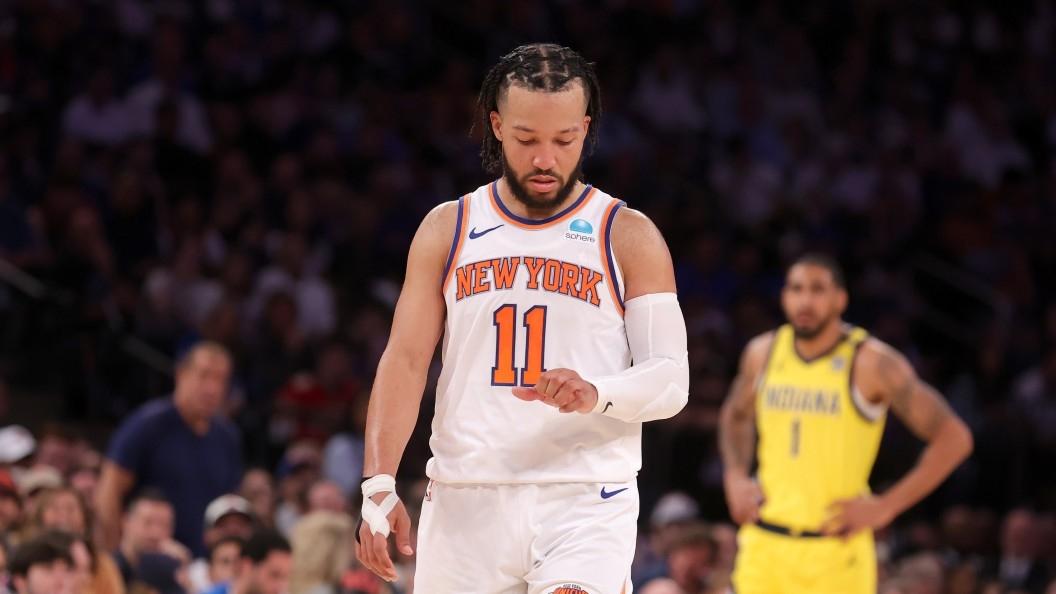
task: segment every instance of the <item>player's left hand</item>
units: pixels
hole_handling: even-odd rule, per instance
[[[532,401],[537,400],[559,409],[561,413],[577,412],[586,414],[591,412],[596,406],[598,399],[597,389],[594,385],[586,381],[576,372],[572,370],[559,368],[543,372],[535,386],[530,388],[514,387],[512,391],[515,396],[526,401]]]
[[[829,508],[831,514],[828,520],[822,525],[822,532],[827,535],[847,538],[864,529],[878,530],[888,525],[893,519],[895,514],[881,497],[870,495],[855,498],[836,501]]]

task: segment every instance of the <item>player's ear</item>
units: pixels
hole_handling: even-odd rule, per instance
[[[492,131],[494,135],[499,142],[503,141],[502,135],[501,128],[502,119],[500,114],[496,111],[490,111],[490,119]]]
[[[591,116],[587,115],[583,117],[583,125],[584,135],[587,135],[589,132],[589,128],[591,120]]]
[[[847,307],[849,300],[848,291],[844,288],[839,288],[837,295],[837,308],[841,315],[844,313]]]

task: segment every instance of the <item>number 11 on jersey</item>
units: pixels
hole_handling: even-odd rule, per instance
[[[523,320],[527,345],[524,360],[524,367],[519,370],[515,367],[517,347],[516,335],[517,307],[511,304],[505,304],[493,312],[493,324],[496,328],[496,362],[491,372],[491,384],[498,386],[517,386],[530,387],[535,385],[544,370],[546,320],[547,310],[546,306],[533,306],[524,313]],[[518,383],[518,370],[521,374]]]

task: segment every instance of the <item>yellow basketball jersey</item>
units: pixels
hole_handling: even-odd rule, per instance
[[[777,329],[768,360],[757,390],[756,417],[758,436],[758,478],[766,499],[760,513],[762,520],[799,530],[818,530],[831,513],[828,508],[835,501],[869,493],[868,481],[882,435],[887,408],[867,402],[853,386],[852,371],[856,352],[869,335],[864,329],[847,326],[840,342],[829,352],[809,360],[802,358],[795,348],[793,327],[785,325]]]

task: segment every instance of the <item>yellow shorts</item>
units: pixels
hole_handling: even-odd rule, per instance
[[[738,552],[733,575],[733,585],[735,594],[877,594],[877,567],[875,547],[872,532],[864,531],[845,541],[837,538],[811,538],[787,536],[764,530],[752,524],[741,527],[738,536]]]

